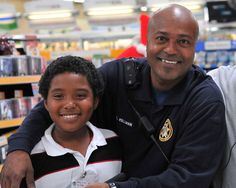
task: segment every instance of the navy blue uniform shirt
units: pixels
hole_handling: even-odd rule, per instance
[[[206,76],[200,68],[193,66],[191,70],[181,82],[171,90],[162,105],[158,105],[153,94],[150,77],[150,68],[146,59],[137,59],[137,78],[138,82],[135,87],[127,88],[124,78],[124,68],[122,60],[118,60],[104,64],[100,69],[105,82],[105,91],[100,103],[91,120],[96,126],[114,130],[120,137],[124,151],[123,171],[127,174],[130,180],[123,182],[117,182],[117,185],[122,188],[208,188],[216,171],[219,166],[224,150],[225,144],[225,130],[226,132],[224,105],[220,91],[210,76]],[[10,151],[21,149],[29,152],[42,135],[51,122],[42,102],[33,109],[20,128],[17,134],[10,138]],[[154,143],[147,134],[136,113],[135,113],[128,100],[129,100],[140,114],[147,117],[152,124],[155,130],[154,135],[164,154],[165,154],[171,163],[168,163],[161,151]]]

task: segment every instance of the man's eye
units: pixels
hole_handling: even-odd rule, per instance
[[[182,39],[178,41],[179,44],[183,46],[186,46],[187,47],[191,45],[191,42],[190,41],[185,39]]]
[[[167,37],[160,36],[156,37],[156,40],[159,42],[164,42],[168,39],[165,38]]]

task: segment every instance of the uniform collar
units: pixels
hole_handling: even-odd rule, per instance
[[[186,76],[181,82],[168,92],[168,95],[163,105],[179,105],[183,103],[186,97],[190,90],[198,84],[199,76],[200,78],[199,74],[202,74],[202,71],[200,70],[195,66],[193,66]],[[139,80],[141,80],[140,84],[137,88],[129,90],[130,96],[132,96],[132,101],[134,100],[138,101],[149,102],[154,103],[153,89],[151,84],[150,71],[150,67],[147,61],[144,64],[143,69],[141,72],[140,76],[143,77]]]
[[[76,153],[79,151],[74,151],[70,149],[66,148],[65,148],[57,143],[56,143],[52,137],[52,131],[55,124],[52,124],[45,132],[44,136],[42,138],[42,143],[48,156],[59,156],[63,155],[67,153]],[[100,130],[89,122],[88,122],[85,124],[89,127],[93,134],[93,137],[91,141],[90,145],[97,147],[98,146],[103,146],[107,144],[105,137],[103,135]]]

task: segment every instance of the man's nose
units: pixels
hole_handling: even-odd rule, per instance
[[[176,42],[170,41],[169,41],[164,49],[164,50],[167,54],[172,55],[177,53],[177,47]]]

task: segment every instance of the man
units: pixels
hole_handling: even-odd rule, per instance
[[[160,188],[164,187],[173,188],[208,188],[219,166],[223,153],[225,142],[225,127],[224,104],[220,91],[214,81],[199,68],[193,65],[195,49],[199,31],[198,23],[189,10],[182,6],[173,4],[155,12],[150,19],[148,26],[147,59],[122,59],[104,64],[100,69],[105,82],[105,89],[103,97],[91,120],[96,126],[113,130],[119,135],[123,148],[123,170],[128,180],[121,182],[115,181],[110,183],[96,184],[89,185],[87,188]],[[24,175],[28,181],[28,186],[32,185],[32,168],[28,154],[43,132],[51,123],[42,104],[33,109],[20,128],[18,133],[10,138],[10,150],[2,174],[1,182],[2,188],[17,188],[21,179]]]
[[[235,177],[236,171],[236,136],[235,138],[236,130],[236,119],[235,114],[236,114],[235,110],[236,100],[236,65],[233,66],[222,66],[214,70],[209,72],[208,74],[212,76],[212,77],[219,87],[223,95],[224,100],[225,104],[226,124],[227,126],[227,142],[226,151],[224,155],[224,159],[220,169],[219,170],[219,174],[218,172],[214,182],[214,187],[217,188],[235,188],[236,186],[236,181]]]

